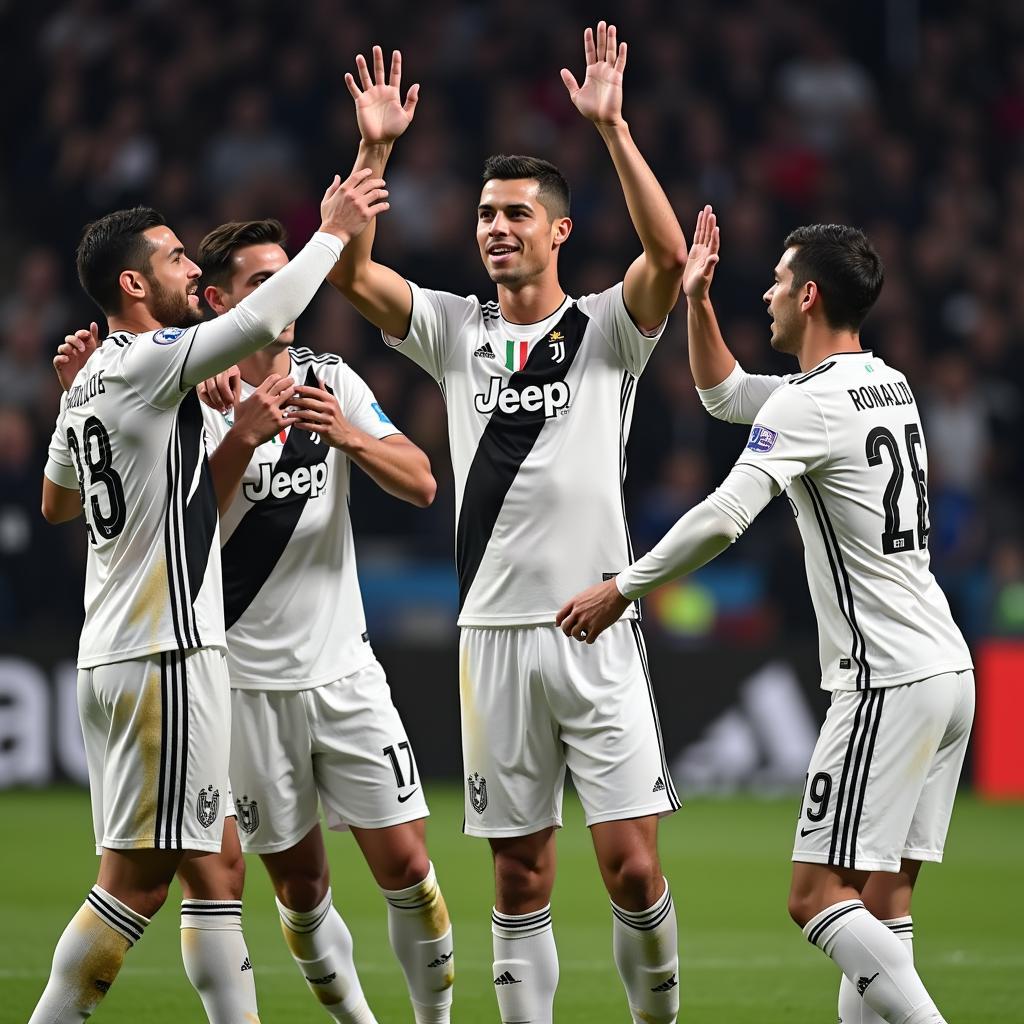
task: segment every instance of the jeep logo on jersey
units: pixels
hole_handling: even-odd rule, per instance
[[[244,496],[255,503],[269,497],[280,499],[295,495],[307,494],[313,498],[320,496],[326,489],[328,477],[327,463],[321,462],[306,466],[299,466],[290,471],[272,472],[270,464],[262,462],[259,467],[259,480],[255,483],[246,483],[243,487]]]
[[[474,401],[475,409],[482,414],[492,414],[496,409],[506,414],[513,414],[520,411],[529,412],[543,411],[544,419],[549,419],[568,407],[571,397],[571,393],[568,384],[562,380],[547,382],[542,385],[529,384],[521,389],[511,386],[502,386],[501,378],[491,377],[487,394],[476,394]]]

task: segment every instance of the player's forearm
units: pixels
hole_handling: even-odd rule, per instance
[[[597,125],[598,131],[607,146],[620,182],[632,222],[648,259],[657,270],[677,274],[681,278],[687,254],[685,236],[666,195],[656,177],[637,147],[624,121],[613,125]]]
[[[736,360],[724,342],[710,298],[687,302],[688,349],[690,366],[695,385],[702,390],[717,386],[727,378],[736,364]]]
[[[335,235],[317,231],[299,254],[286,266],[272,276],[229,312],[199,327],[183,367],[182,382],[185,387],[191,387],[225,369],[273,341],[288,324],[296,320],[312,299],[342,251],[342,243]]]
[[[436,490],[436,483],[432,475],[428,458],[424,452],[406,439],[381,440],[354,429],[351,441],[346,442],[342,450],[386,492],[417,507],[427,507],[432,503]]]
[[[208,458],[220,515],[224,514],[230,506],[236,495],[245,471],[253,457],[255,446],[232,429],[224,438],[218,447]]]
[[[372,219],[365,229],[347,245],[340,259],[328,275],[329,282],[341,292],[346,295],[353,282],[370,262],[375,234],[376,220]],[[353,167],[353,172],[366,168],[371,169],[373,178],[382,178],[394,143],[368,144],[361,139]]]

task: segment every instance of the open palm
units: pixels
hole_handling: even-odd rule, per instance
[[[561,77],[575,106],[583,115],[596,124],[615,124],[621,120],[623,74],[626,62],[627,48],[626,43],[617,43],[616,27],[602,21],[597,24],[596,34],[589,26],[584,32],[584,45],[586,61],[585,81],[581,87],[572,73],[563,67]]]
[[[711,206],[706,206],[699,212],[685,267],[682,287],[685,294],[689,299],[701,299],[707,296],[719,257],[720,236],[716,216]]]
[[[362,140],[371,144],[390,143],[403,134],[413,118],[419,92],[419,84],[414,84],[408,91],[404,105],[401,99],[401,53],[393,50],[390,75],[385,77],[383,54],[380,46],[374,46],[372,51],[374,70],[373,79],[363,54],[357,55],[356,62],[360,82],[358,86],[352,73],[346,73],[345,82],[355,102],[357,121]]]

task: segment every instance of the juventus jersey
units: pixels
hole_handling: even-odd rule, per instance
[[[893,686],[972,667],[969,650],[951,615],[948,603],[929,567],[928,540],[927,455],[918,407],[905,377],[868,351],[832,355],[808,373],[784,378],[746,375],[738,366],[722,385],[700,392],[705,406],[724,418],[753,424],[746,447],[736,465],[751,466],[767,474],[789,496],[803,541],[810,592],[818,621],[823,687],[834,691]]]
[[[549,624],[569,596],[627,564],[632,557],[622,491],[626,468],[625,449],[632,417],[636,381],[665,325],[648,337],[635,326],[624,304],[621,285],[575,300],[567,297],[559,308],[539,323],[518,326],[503,319],[497,302],[422,289],[410,282],[412,293],[411,327],[406,339],[385,338],[439,382],[448,407],[448,428],[456,488],[456,559],[460,584],[460,626]],[[638,617],[634,605],[626,617]]]
[[[80,490],[89,542],[85,588],[85,618],[80,641],[78,666],[87,668],[169,650],[224,645],[224,634],[216,499],[205,455],[202,409],[194,390],[181,391],[181,375],[195,329],[170,328],[138,335],[115,332],[88,360],[62,399],[45,473],[57,485]]]
[[[348,509],[350,464],[345,454],[307,431],[288,428],[256,449],[233,501],[222,519],[222,556],[229,671],[233,688],[271,690],[310,688],[355,672],[375,659],[367,637]],[[398,432],[361,378],[335,355],[314,355],[308,348],[292,348],[290,374],[297,383],[316,387],[321,380],[334,394],[345,417],[358,428],[379,439]],[[222,414],[203,407],[212,452],[233,424],[233,413]],[[242,382],[243,400],[255,389]]]

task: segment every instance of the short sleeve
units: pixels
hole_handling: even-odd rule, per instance
[[[639,376],[663,333],[667,322],[667,317],[654,332],[646,333],[637,326],[625,305],[622,282],[602,292],[588,295],[579,299],[577,305],[603,335],[625,368],[635,376]]]
[[[190,349],[204,325],[200,324],[189,328],[167,327],[137,336],[123,357],[123,370],[126,381],[146,402],[155,407],[167,409],[177,405],[189,388],[182,388],[182,372]]]
[[[357,373],[342,362],[336,366],[330,376],[334,378],[330,383],[334,389],[344,415],[355,427],[378,439],[402,432],[381,407],[370,388]]]
[[[451,350],[463,326],[476,314],[480,307],[475,297],[467,297],[421,288],[412,282],[407,282],[412,292],[412,312],[409,332],[403,340],[384,334],[385,342],[410,358],[438,381],[444,377]]]
[[[788,488],[792,481],[822,465],[829,457],[829,440],[824,417],[817,403],[810,395],[796,387],[784,387],[775,391],[762,406],[753,425],[743,453],[736,462],[736,466],[752,466],[764,472],[775,481],[781,490]]]
[[[45,476],[54,483],[68,489],[78,489],[79,483],[70,451],[68,447],[64,427],[64,415],[66,398],[61,399],[61,409],[48,448],[48,457],[44,472]]]
[[[752,423],[767,399],[793,376],[747,374],[737,361],[728,377],[713,387],[705,389],[696,388],[701,404],[714,418],[733,423]]]

